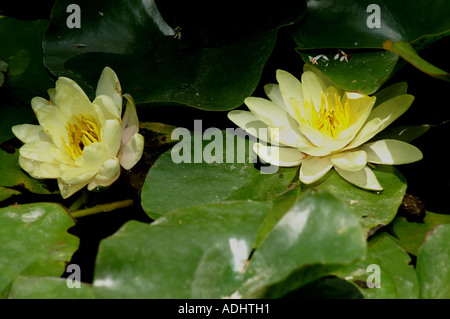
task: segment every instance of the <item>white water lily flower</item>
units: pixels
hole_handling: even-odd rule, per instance
[[[95,99],[92,103],[82,89],[71,79],[61,76],[56,82],[56,88],[48,90],[50,101],[40,97],[34,97],[30,102],[40,125],[25,124],[14,126],[11,131],[25,144],[20,148],[19,165],[33,177],[40,179],[57,179],[62,198],[67,198],[88,184],[88,190],[92,190],[98,186],[109,186],[120,177],[121,166],[126,169],[132,168],[142,156],[144,144],[144,137],[138,133],[139,123],[134,102],[131,96],[125,94],[127,105],[122,120],[122,93],[120,83],[114,71],[107,66],[103,71],[98,83]]]
[[[306,65],[300,81],[288,72],[278,70],[276,74],[278,84],[265,85],[265,91],[270,100],[254,97],[245,98],[245,103],[252,112],[235,110],[228,113],[229,119],[249,133],[254,135],[257,128],[267,128],[271,147],[261,143],[254,143],[254,151],[263,160],[276,166],[296,166],[301,165],[299,177],[304,184],[315,183],[334,167],[340,176],[356,186],[366,189],[379,191],[383,189],[372,170],[368,167],[366,163],[385,164],[389,165],[410,163],[422,159],[422,152],[414,146],[402,141],[387,139],[366,143],[390,124],[408,109],[415,97],[406,94],[406,83],[398,83],[381,91],[374,96],[344,91],[336,87],[312,68]]]

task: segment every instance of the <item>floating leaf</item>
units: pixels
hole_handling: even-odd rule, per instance
[[[231,294],[243,279],[242,274],[259,226],[270,208],[270,204],[259,202],[235,201],[178,209],[167,214],[151,224],[147,224],[131,221],[125,224],[118,232],[101,242],[95,268],[94,289],[95,295],[101,298],[219,298]]]
[[[364,256],[366,248],[365,237],[358,221],[347,206],[335,197],[326,193],[319,192],[306,195],[296,202],[292,208],[284,215],[254,254],[245,275],[246,280],[239,290],[239,294],[246,298],[253,298],[264,297],[277,298],[289,291],[321,277],[329,271],[326,266],[332,266],[349,264]]]
[[[357,187],[349,183],[342,178],[333,170],[332,170],[321,180],[314,184],[305,186],[305,189],[315,188],[329,192],[339,198],[349,206],[369,235],[373,234],[379,227],[387,225],[394,219],[401,204],[407,187],[405,179],[403,176],[395,167],[379,165],[373,171],[384,190],[380,192],[369,191]]]
[[[424,243],[427,233],[432,230],[438,225],[443,224],[450,224],[450,215],[446,214],[437,214],[432,212],[426,211],[423,222],[409,222],[406,217],[400,216],[396,217],[392,224],[396,242],[409,253],[417,256],[421,245]]]
[[[387,50],[398,54],[404,59],[423,72],[427,73],[429,75],[443,80],[450,81],[450,73],[442,70],[426,61],[420,57],[411,45],[407,42],[402,41],[394,42],[391,40],[386,40],[383,44],[383,48]]]
[[[65,265],[78,247],[78,239],[67,232],[70,227],[74,225],[74,221],[60,205],[48,203],[34,203],[0,208],[0,236],[2,243],[0,247],[0,294],[4,295],[8,291],[11,284],[19,275],[43,277],[47,276],[56,277],[61,276],[65,269]]]
[[[94,299],[92,288],[90,285],[81,282],[79,287],[68,288],[67,281],[65,278],[49,277],[38,277],[18,276],[12,286],[8,298],[11,299]]]
[[[449,244],[450,240],[450,224],[443,224],[435,227],[435,229],[429,232],[426,240],[419,250],[417,261],[417,273],[419,280],[421,298],[430,299],[450,299],[450,293],[450,267],[449,263],[450,257],[450,248]]]
[[[274,174],[263,174],[255,166],[256,155],[250,150],[254,141],[246,141],[243,137],[235,136],[230,133],[217,130],[213,131],[215,137],[210,140],[200,133],[193,134],[185,129],[186,134],[173,149],[161,155],[152,167],[147,177],[142,190],[142,207],[150,217],[157,218],[174,209],[229,200],[272,200],[286,192],[299,168],[281,168]],[[185,147],[185,152],[189,152],[190,157],[185,157],[187,162],[178,162],[178,154],[181,147]],[[211,150],[217,146],[215,151]]]
[[[382,0],[375,2],[368,0],[359,1],[343,0],[308,0],[307,4],[308,14],[293,36],[301,52],[301,56],[304,61],[323,72],[330,80],[342,88],[367,94],[372,94],[393,74],[394,66],[397,66],[398,57],[396,53],[383,51],[383,42],[387,40],[407,42],[419,51],[439,39],[450,34],[450,21],[448,17],[448,3],[444,0],[439,0],[430,7],[429,2],[422,0],[412,2],[405,0],[396,1]],[[318,65],[313,64],[308,57],[315,57],[321,54],[325,54],[329,60],[319,59]],[[343,50],[352,57],[341,60],[342,54],[338,49]],[[375,19],[379,19],[379,26],[373,24]],[[420,21],[420,23],[411,23],[411,21]]]
[[[244,36],[238,36],[221,41],[221,37],[214,33],[208,23],[202,25],[202,19],[184,18],[181,34],[177,36],[176,25],[169,25],[157,7],[155,1],[131,0],[93,2],[87,0],[76,2],[82,9],[82,27],[71,29],[66,26],[68,0],[59,0],[55,4],[49,26],[43,42],[45,64],[54,75],[71,77],[92,97],[99,74],[104,66],[109,66],[115,70],[121,82],[124,91],[132,95],[137,103],[152,102],[175,102],[206,110],[229,110],[241,105],[245,97],[249,96],[257,86],[265,63],[274,47],[278,27],[297,21],[304,15],[305,2],[300,1],[295,5],[285,9],[278,19],[272,22],[269,29],[262,24],[260,29]],[[170,7],[169,16],[175,14],[181,18],[187,14],[178,7],[184,7],[174,2]],[[233,21],[238,26],[249,19],[244,15],[241,20]],[[200,34],[204,36],[202,42],[191,35]],[[273,11],[264,7],[266,16],[270,17]],[[262,14],[258,20],[266,21]],[[190,3],[188,7],[195,7],[195,3]]]
[[[53,81],[44,67],[42,57],[42,38],[46,29],[48,24],[48,20],[20,20],[13,18],[0,16],[0,39],[4,45],[0,45],[0,59],[8,64],[8,76],[7,87],[10,88],[9,93],[10,97],[18,100],[22,102],[29,103],[34,96],[42,96],[46,95],[47,89],[54,86]]]
[[[416,273],[412,265],[410,265],[411,259],[406,252],[395,243],[391,236],[384,234],[382,236],[370,241],[367,256],[364,260],[356,262],[355,264],[342,268],[334,273],[340,277],[344,278],[353,284],[358,288],[365,298],[370,299],[385,299],[389,298],[410,299],[417,299],[419,296],[419,287]],[[372,288],[368,286],[368,282],[374,285]],[[380,271],[379,277],[374,273]],[[376,266],[373,268],[368,266]],[[373,280],[370,276],[373,276]]]

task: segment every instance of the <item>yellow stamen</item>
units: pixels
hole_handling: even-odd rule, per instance
[[[348,128],[350,124],[350,109],[348,101],[343,105],[339,96],[335,92],[334,100],[334,104],[331,100],[328,93],[327,93],[326,97],[322,92],[321,97],[321,101],[320,108],[316,108],[311,98],[311,101],[304,100],[305,117],[298,116],[300,123],[308,125],[334,138],[342,131]]]
[[[100,141],[100,131],[98,126],[95,120],[83,114],[81,114],[72,117],[66,124],[66,128],[68,136],[68,143],[65,143],[65,148],[67,152],[74,160],[83,154],[83,148],[91,144],[95,143]]]

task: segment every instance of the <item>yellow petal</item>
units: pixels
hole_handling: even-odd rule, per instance
[[[115,157],[120,149],[121,143],[121,134],[122,134],[120,121],[116,119],[107,120],[105,124],[101,129],[101,140],[107,147],[107,153],[106,157]]]
[[[362,169],[367,163],[367,156],[366,152],[362,151],[349,151],[337,154],[331,156],[331,161],[335,167],[338,167],[343,170],[350,171],[357,171]]]
[[[119,162],[117,158],[113,158],[106,161],[98,173],[92,181],[88,185],[88,190],[91,190],[98,186],[106,187],[110,185],[117,180],[120,175],[120,166]]]
[[[20,155],[18,161],[22,169],[24,169],[28,174],[34,178],[40,179],[53,178],[57,178],[61,176],[60,165],[59,163],[46,163],[28,159]]]
[[[60,108],[61,112],[68,118],[74,115],[81,113],[92,113],[92,107],[89,99],[82,89],[79,86],[76,82],[68,78],[60,77],[56,82],[56,88],[55,101],[56,105]]]
[[[382,186],[379,183],[375,175],[369,167],[366,166],[360,170],[356,171],[351,171],[343,170],[336,166],[335,169],[342,178],[355,185],[361,188],[369,190],[379,191],[383,190]]]
[[[77,158],[75,162],[78,167],[82,168],[82,170],[91,171],[98,171],[101,167],[105,161],[111,158],[110,151],[103,142],[97,142],[84,147],[83,152],[81,156]]]
[[[296,106],[291,103],[291,99],[295,99],[301,106],[303,102],[303,94],[302,85],[300,81],[295,77],[291,74],[285,71],[281,70],[276,70],[276,77],[279,84],[279,89],[283,102],[284,100],[285,109],[293,118],[297,117],[298,110]]]
[[[119,119],[120,121],[121,115],[121,108],[119,108],[115,102],[109,97],[105,95],[101,95],[96,97],[92,104],[96,105],[101,109],[104,116],[105,120],[114,119]]]
[[[359,147],[367,153],[367,158],[368,162],[379,164],[397,165],[411,163],[422,159],[423,155],[421,151],[416,147],[412,145],[402,141],[395,140],[389,139],[381,140],[372,143],[368,143]]]
[[[42,162],[51,163],[57,163],[60,157],[64,156],[63,155],[60,150],[56,147],[54,143],[50,142],[40,141],[36,141],[24,144],[19,150],[20,155],[28,159]]]
[[[321,104],[322,94],[326,92],[326,88],[320,79],[315,73],[309,71],[303,73],[301,79],[303,95],[303,99],[309,102],[313,102],[316,108],[320,107]]]
[[[273,165],[285,167],[290,167],[297,166],[305,160],[305,156],[306,155],[294,148],[283,147],[271,146],[266,146],[260,143],[254,143],[253,148],[254,152],[264,161]]]
[[[58,186],[62,197],[65,199],[69,197],[81,189],[85,186],[91,181],[89,180],[85,181],[85,182],[74,184],[69,184],[65,182],[60,178],[57,179],[58,183]]]
[[[302,183],[309,184],[314,183],[324,176],[333,166],[331,162],[329,157],[309,157],[306,161],[302,163],[300,170],[300,179]]]
[[[83,185],[79,188],[81,188],[87,185],[95,176],[98,172],[97,170],[85,170],[85,168],[81,167],[72,167],[61,172],[61,180],[69,186],[72,185]]]
[[[407,83],[405,82],[398,82],[383,89],[374,94],[375,97],[376,95],[377,101],[375,107],[394,97],[402,95],[407,93]]]
[[[122,167],[128,170],[132,168],[140,159],[142,155],[144,147],[144,140],[143,136],[139,134],[135,134],[129,141],[128,143],[122,146],[117,157],[119,160]]]
[[[24,143],[28,143],[38,141],[52,142],[52,140],[44,131],[43,127],[39,125],[23,124],[21,125],[17,125],[12,127],[12,131],[15,136]]]
[[[96,97],[101,95],[105,95],[111,98],[115,103],[119,111],[119,118],[122,111],[122,91],[120,83],[118,78],[115,72],[109,67],[105,67],[103,70],[98,82],[96,93]]]

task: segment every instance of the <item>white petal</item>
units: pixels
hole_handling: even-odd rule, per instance
[[[51,163],[57,163],[59,158],[61,154],[60,150],[56,148],[55,144],[51,142],[36,141],[34,142],[26,143],[19,149],[20,155],[28,159],[42,162]]]
[[[287,109],[281,93],[279,85],[275,84],[268,84],[264,86],[264,91],[271,101],[279,106],[284,110],[287,111]]]
[[[111,153],[104,143],[100,142],[97,142],[84,147],[82,155],[76,159],[75,163],[79,167],[86,171],[98,171],[102,166],[105,161],[111,158]]]
[[[113,158],[106,161],[103,165],[99,172],[92,181],[88,184],[88,189],[91,190],[98,186],[106,187],[110,185],[117,180],[120,175],[120,166],[119,162],[117,158]]]
[[[416,147],[408,143],[396,140],[387,139],[381,140],[371,143],[367,143],[359,147],[367,153],[367,158],[368,162],[379,164],[384,164],[395,165],[411,163],[422,159],[423,155],[421,151]]]
[[[34,97],[31,101],[32,108],[35,113],[39,123],[43,128],[46,133],[51,137],[53,141],[60,149],[64,150],[64,142],[68,143],[67,136],[67,131],[65,127],[68,119],[60,110],[59,108],[52,104],[48,101],[40,97]]]
[[[405,94],[390,99],[373,109],[361,131],[357,134],[355,138],[345,149],[348,149],[356,147],[366,142],[380,132],[394,121],[405,112],[409,108],[415,97]]]
[[[302,163],[300,170],[300,181],[306,184],[310,184],[315,182],[324,176],[333,166],[331,162],[329,157],[309,157],[306,161]]]
[[[115,72],[109,67],[105,67],[103,70],[97,85],[96,96],[105,95],[110,97],[114,101],[117,106],[119,110],[119,114],[121,114],[122,108],[122,91],[120,83],[118,78]]]
[[[375,175],[369,167],[365,166],[365,167],[358,171],[349,171],[343,170],[336,166],[335,169],[342,178],[355,185],[361,188],[370,190],[379,191],[383,190],[382,186],[379,183]]]
[[[91,103],[95,105],[96,105],[101,109],[104,116],[106,120],[111,119],[120,119],[121,117],[121,108],[119,108],[117,104],[108,96],[104,95],[100,95],[96,97],[96,99]]]
[[[332,86],[334,86],[337,91],[339,96],[341,96],[344,94],[344,90],[337,88],[334,83],[327,78],[323,73],[314,67],[310,65],[305,63],[303,67],[303,72],[307,72],[309,71],[314,73],[322,82],[326,88],[328,88]]]
[[[270,140],[269,127],[263,122],[256,117],[252,112],[246,111],[236,110],[228,112],[227,116],[232,122],[241,128],[246,132],[251,135],[263,141],[269,143],[274,142]]]
[[[287,167],[297,166],[305,160],[305,156],[306,155],[294,148],[290,148],[273,146],[266,146],[260,143],[254,143],[253,148],[254,152],[263,160],[268,163],[278,166]]]
[[[302,85],[300,81],[295,77],[291,74],[285,71],[281,70],[276,70],[276,77],[279,84],[279,89],[283,102],[284,100],[285,110],[294,118],[296,119],[298,111],[296,106],[291,103],[291,99],[295,99],[301,106],[303,103],[303,94]]]
[[[65,199],[69,197],[81,189],[85,186],[90,182],[89,180],[82,183],[74,184],[69,184],[65,182],[60,178],[57,179],[58,183],[58,186],[62,197]]]
[[[81,113],[87,114],[92,112],[92,106],[89,99],[85,93],[78,84],[74,81],[68,78],[60,77],[56,82],[55,86],[56,88],[56,93],[54,98],[56,104],[64,115],[68,118],[75,114],[75,115]]]
[[[133,99],[130,95],[126,94],[124,96],[127,100],[126,109],[122,121],[122,145],[127,144],[131,137],[139,132],[139,122],[136,110],[136,107]]]
[[[86,170],[82,167],[72,167],[61,172],[61,180],[69,186],[72,185],[83,185],[79,188],[83,187],[89,183],[95,176],[98,172],[98,170]]]
[[[24,143],[28,143],[38,141],[52,142],[52,140],[44,131],[43,127],[39,125],[23,124],[21,125],[17,125],[12,127],[12,131],[15,136]]]
[[[107,120],[105,124],[101,129],[101,141],[108,146],[107,152],[109,150],[107,157],[115,157],[120,149],[121,143],[121,122],[117,119],[113,119],[111,120]]]
[[[408,93],[407,92],[407,83],[405,82],[398,82],[383,89],[374,94],[374,96],[376,96],[377,101],[375,107],[394,97]]]
[[[335,166],[347,171],[357,171],[363,168],[367,163],[367,156],[366,152],[362,151],[349,151],[337,154],[331,156],[331,161]]]
[[[289,120],[290,116],[278,105],[268,100],[262,98],[252,97],[247,97],[244,101],[253,114],[263,122],[270,127],[275,127],[290,126]],[[290,119],[295,122],[292,118]]]
[[[129,141],[128,143],[122,146],[117,157],[119,160],[122,167],[128,170],[132,168],[140,159],[142,155],[144,147],[144,140],[143,136],[139,134],[135,134]]]
[[[23,156],[19,156],[18,162],[22,169],[24,169],[28,174],[34,178],[40,179],[49,178],[47,179],[54,178],[58,178],[61,176],[60,165],[59,163],[54,163],[54,164],[36,161],[25,158]]]
[[[326,93],[326,88],[320,79],[315,73],[309,71],[303,73],[301,81],[302,85],[303,94],[303,98],[309,102],[313,102],[316,109],[319,110],[321,103],[321,93]]]

